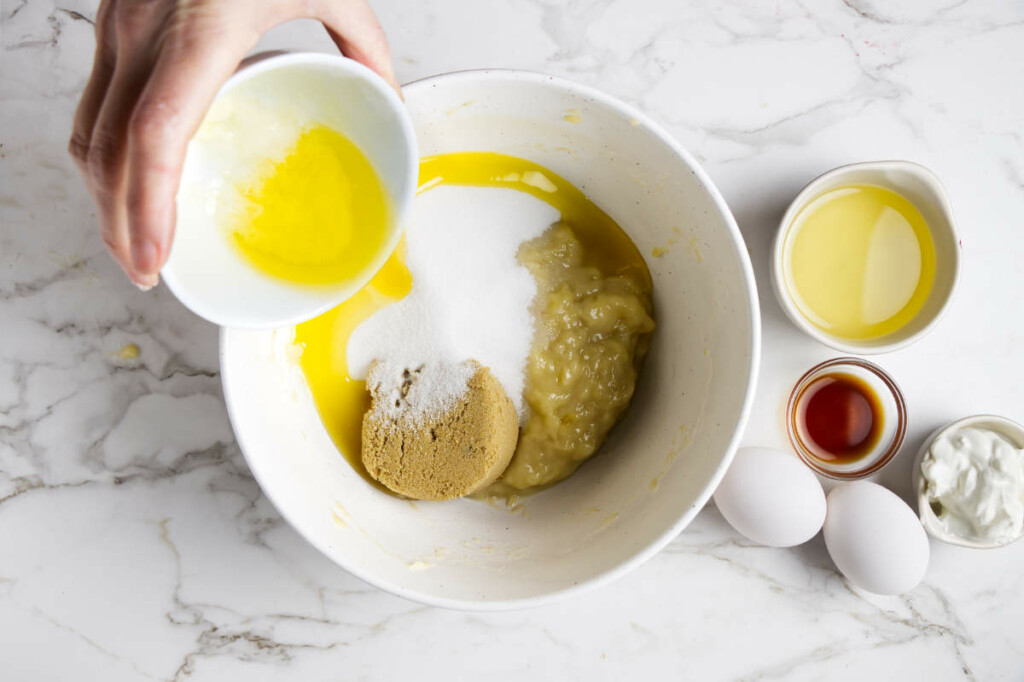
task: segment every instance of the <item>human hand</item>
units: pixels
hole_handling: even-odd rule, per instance
[[[96,17],[96,48],[93,69],[76,112],[69,148],[96,203],[102,238],[111,254],[135,283],[145,289],[157,284],[159,272],[170,252],[175,222],[175,199],[187,146],[217,92],[262,34],[275,25],[297,18],[318,18],[343,54],[368,66],[398,90],[383,30],[366,0],[102,0]]]

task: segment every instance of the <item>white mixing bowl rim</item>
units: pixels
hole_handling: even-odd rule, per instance
[[[332,555],[326,543],[318,540],[290,521],[275,498],[272,488],[252,469],[253,475],[263,492],[285,520],[309,543],[348,572],[369,584],[403,598],[433,606],[466,611],[501,611],[537,607],[590,591],[607,584],[637,568],[655,555],[677,536],[706,504],[731,463],[746,426],[752,406],[759,371],[761,331],[758,297],[753,269],[742,236],[731,212],[717,188],[700,165],[679,143],[648,116],[632,106],[594,88],[543,73],[508,69],[481,69],[449,72],[417,80],[403,86],[403,90],[433,87],[440,81],[474,80],[483,77],[499,78],[514,82],[529,82],[552,85],[586,99],[594,100],[618,112],[653,134],[683,160],[705,188],[723,217],[741,263],[750,310],[750,362],[742,408],[725,454],[704,490],[675,523],[639,552],[601,573],[583,581],[542,595],[503,600],[481,600],[446,598],[410,589],[362,570]],[[240,449],[250,467],[245,436],[235,426],[237,422],[229,374],[226,370],[224,351],[229,328],[222,328],[220,334],[220,360],[222,384],[227,411]]]

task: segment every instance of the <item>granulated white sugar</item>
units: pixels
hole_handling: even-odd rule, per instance
[[[474,375],[475,367],[469,363],[430,362],[410,367],[384,360],[373,363],[368,373],[367,380],[368,388],[377,396],[383,396],[373,402],[373,409],[376,414],[389,420],[399,422],[410,421],[415,424],[423,417],[442,414],[450,404],[467,390],[467,384]]]
[[[347,351],[349,371],[353,378],[365,378],[373,360],[381,360],[391,374],[423,365],[453,367],[472,359],[489,368],[516,407],[521,419],[525,416],[523,396],[526,363],[535,327],[531,307],[537,288],[532,276],[515,258],[521,243],[538,236],[560,218],[558,210],[528,194],[505,188],[441,186],[417,196],[406,232],[406,261],[414,282],[408,297],[377,312],[351,334]],[[462,395],[468,376],[454,395],[452,377],[432,382],[429,399],[422,399],[423,405],[441,409]]]

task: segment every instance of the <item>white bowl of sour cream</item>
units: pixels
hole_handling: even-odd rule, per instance
[[[935,538],[948,543],[973,548],[994,548],[1009,544],[1024,536],[1024,427],[1008,419],[991,415],[976,415],[959,420],[939,429],[928,438],[918,452],[913,471],[919,514],[925,529]]]
[[[636,244],[651,270],[656,330],[629,410],[600,451],[569,478],[543,492],[524,498],[515,511],[473,499],[409,503],[366,482],[339,452],[322,423],[296,357],[289,328],[264,331],[223,329],[221,339],[221,366],[225,399],[237,439],[253,474],[275,507],[308,541],[345,570],[391,593],[430,604],[459,609],[505,609],[536,605],[601,585],[640,565],[669,543],[703,508],[728,467],[747,420],[756,383],[760,338],[758,302],[751,265],[736,222],[715,186],[689,153],[644,114],[594,89],[541,74],[510,71],[470,71],[443,75],[406,85],[404,92],[422,156],[471,151],[494,152],[532,160],[576,186],[618,223]]]

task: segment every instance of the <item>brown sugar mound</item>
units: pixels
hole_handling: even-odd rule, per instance
[[[438,501],[458,498],[475,492],[493,483],[507,467],[515,450],[518,436],[518,419],[514,405],[498,381],[487,368],[473,361],[470,366],[472,373],[467,382],[465,391],[440,410],[422,413],[398,400],[379,383],[370,383],[372,406],[364,416],[362,428],[362,461],[368,473],[376,480],[394,492],[413,499]],[[416,382],[430,380],[420,375],[423,368],[403,371],[402,397],[413,390]]]

